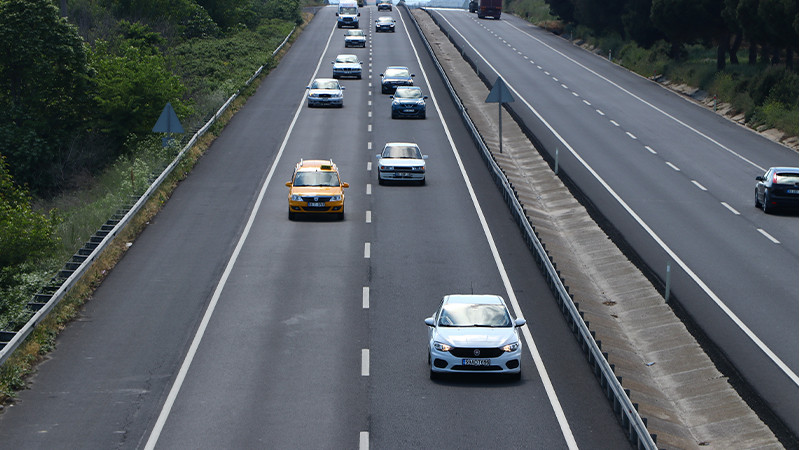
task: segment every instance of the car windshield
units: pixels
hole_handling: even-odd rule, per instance
[[[338,63],[358,63],[358,58],[354,55],[338,55],[335,61]]]
[[[797,184],[800,179],[797,172],[775,172],[775,178],[774,182],[777,184]]]
[[[342,14],[346,14],[353,15],[357,14],[357,7],[353,6],[348,6],[344,7],[340,7],[339,9],[339,13]]]
[[[421,98],[422,94],[421,89],[412,89],[404,88],[406,89],[398,88],[393,96],[396,98],[401,98],[410,99]]]
[[[338,175],[334,172],[298,172],[295,176],[293,183],[293,186],[297,187],[310,186],[335,187],[340,186]]]
[[[510,316],[503,305],[487,304],[474,304],[452,303],[444,306],[441,312],[438,325],[446,327],[512,327],[512,322]]]
[[[393,19],[389,17],[380,17],[378,20],[379,23],[389,23],[393,22]]]
[[[387,158],[407,158],[422,159],[421,154],[419,148],[415,146],[399,145],[393,145],[385,148],[382,154],[382,157]]]
[[[385,73],[385,77],[402,78],[409,78],[410,76],[408,69],[388,68],[387,68]]]
[[[313,89],[339,89],[339,83],[335,80],[313,80],[311,87]]]
[[[362,30],[348,30],[346,33],[347,36],[364,36],[364,31]]]

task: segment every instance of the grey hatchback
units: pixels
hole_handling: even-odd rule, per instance
[[[766,213],[771,212],[779,207],[784,207],[798,209],[798,185],[800,168],[794,167],[773,167],[768,169],[764,175],[756,177],[757,183],[755,189],[755,207],[760,208]]]

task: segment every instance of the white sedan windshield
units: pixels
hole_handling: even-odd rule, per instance
[[[470,327],[474,326],[483,327],[511,327],[512,323],[511,319],[505,307],[501,305],[471,304],[461,304],[458,303],[445,305],[440,315],[438,325],[446,327]]]

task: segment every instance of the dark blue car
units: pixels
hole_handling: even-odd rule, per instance
[[[384,94],[392,94],[398,86],[413,86],[413,79],[414,75],[410,73],[409,68],[402,66],[388,66],[384,73],[380,74],[381,78],[381,92]]]
[[[798,191],[799,169],[796,167],[771,167],[764,175],[756,177],[757,183],[755,189],[755,206],[762,209],[766,214],[780,207],[784,207],[794,209],[798,209]]]
[[[426,115],[426,105],[425,100],[428,96],[423,96],[422,91],[420,87],[406,86],[398,86],[392,98],[391,110],[393,119],[407,117],[425,119]]]

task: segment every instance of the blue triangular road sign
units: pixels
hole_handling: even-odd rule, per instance
[[[506,85],[503,81],[501,77],[498,77],[490,92],[485,101],[487,103],[509,103],[515,101],[510,91]]]
[[[176,114],[171,104],[168,101],[152,131],[154,132],[177,133],[183,133],[184,131]]]

